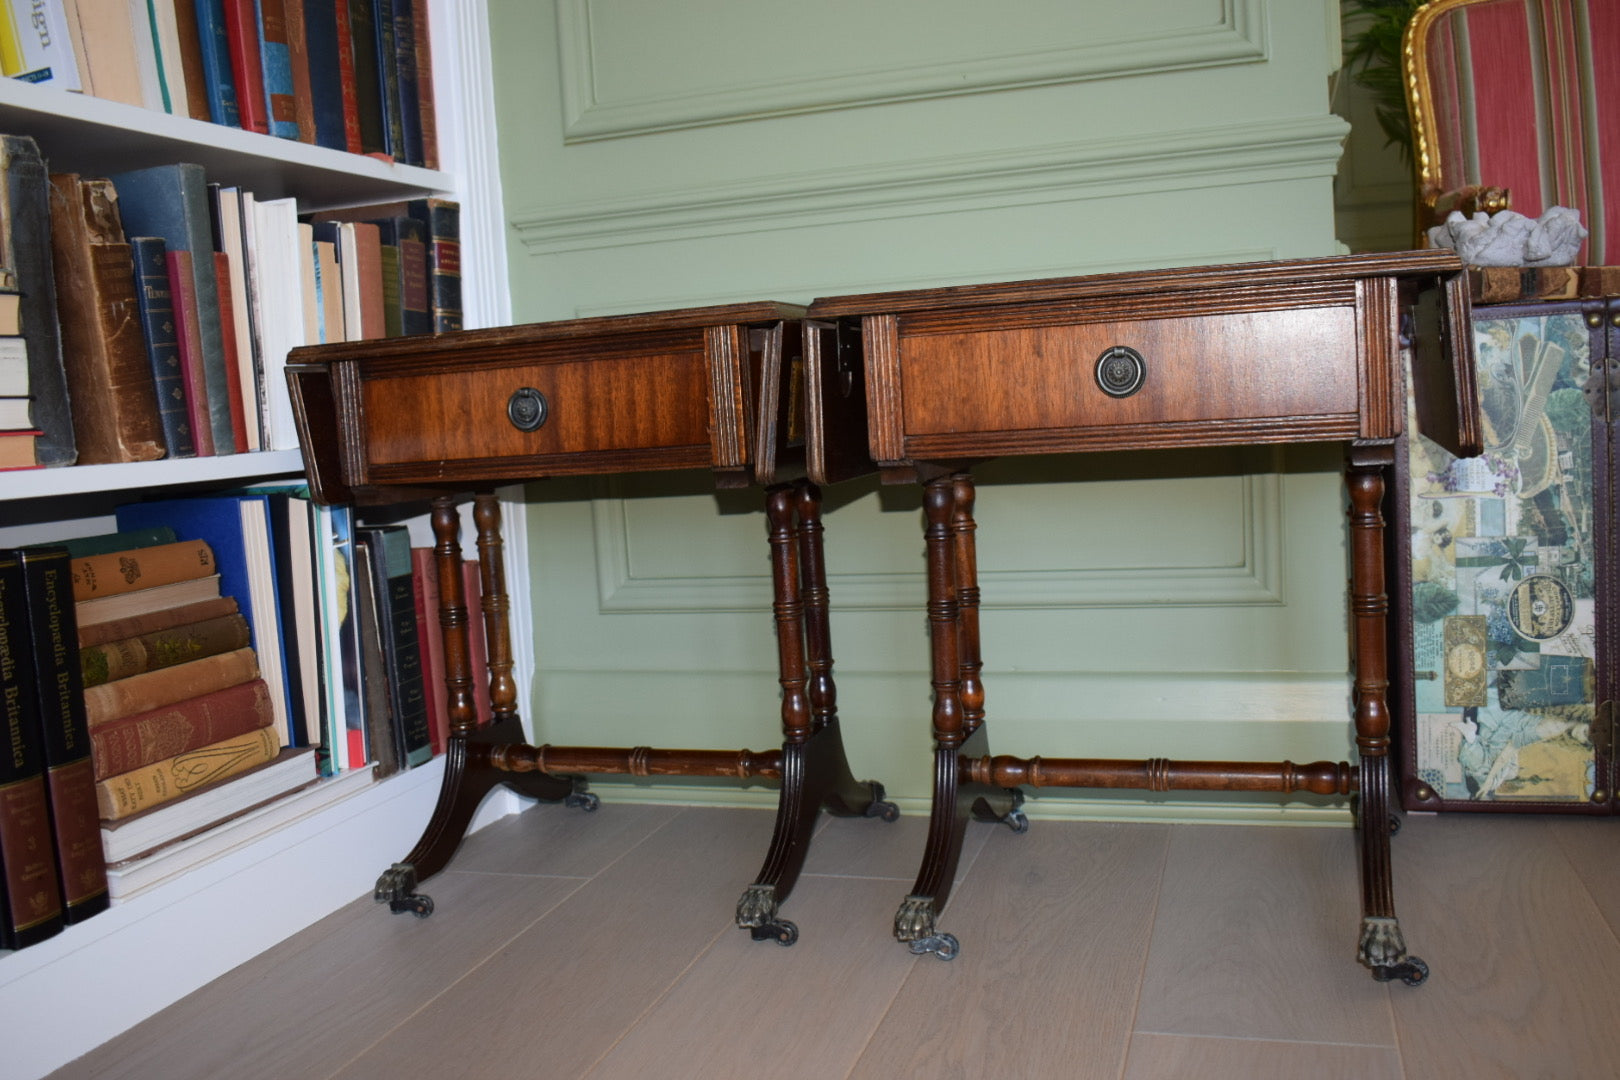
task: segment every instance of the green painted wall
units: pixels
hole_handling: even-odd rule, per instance
[[[490,17],[514,316],[523,321],[765,298],[799,302],[843,292],[1333,253],[1333,181],[1346,125],[1329,111],[1328,85],[1338,48],[1336,5],[1275,0],[1064,0],[787,3],[783,0],[494,0]],[[1342,527],[1336,447],[1270,451],[1171,452],[989,462],[978,471],[984,650],[992,746],[999,752],[1075,756],[1342,759],[1349,755]],[[714,494],[704,474],[664,475],[540,483],[529,488],[528,531],[537,672],[530,715],[538,742],[766,748],[779,740],[765,528],[758,493]],[[839,701],[856,772],[882,780],[908,811],[927,802],[929,693],[919,493],[854,481],[830,492],[827,524]],[[1255,820],[1277,817],[1274,802],[1047,791],[1035,813]],[[770,802],[768,788],[614,783],[593,782],[614,797]],[[1324,812],[1297,802],[1288,819],[1315,820]]]

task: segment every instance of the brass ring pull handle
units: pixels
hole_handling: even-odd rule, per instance
[[[1113,346],[1104,351],[1098,358],[1095,368],[1095,379],[1100,389],[1111,397],[1124,398],[1136,393],[1144,385],[1146,374],[1146,363],[1140,353],[1126,346]]]
[[[514,392],[509,399],[507,406],[507,414],[510,421],[518,430],[527,432],[537,430],[546,422],[549,416],[549,405],[545,396],[539,390],[529,387],[523,387]]]

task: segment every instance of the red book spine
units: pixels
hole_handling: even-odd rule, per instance
[[[205,746],[270,726],[273,721],[268,692],[262,679],[255,680],[101,724],[89,733],[96,782]]]
[[[418,638],[424,682],[431,750],[435,756],[444,752],[447,747],[449,726],[442,637],[439,614],[439,597],[436,552],[432,547],[412,548],[412,579],[419,633]]]
[[[198,302],[192,270],[192,252],[180,250],[169,250],[166,255],[170,287],[175,313],[182,381],[185,389],[187,414],[191,424],[198,457],[216,454],[208,408],[208,398],[204,374],[201,331],[198,315]]]
[[[493,716],[486,631],[482,608],[482,589],[479,562],[475,559],[466,559],[462,565],[466,605],[468,610],[469,665],[471,669],[472,690],[477,714],[477,726],[482,727],[490,723]]]
[[[257,14],[253,0],[224,0],[223,9],[231,65],[237,89],[238,107],[242,129],[269,134],[268,110],[262,67]]]
[[[335,0],[336,13],[335,26],[339,67],[341,80],[346,146],[349,153],[362,153],[361,131],[354,59],[355,46],[349,19],[349,0]],[[355,0],[369,3],[371,0]]]
[[[233,439],[237,453],[245,453],[258,447],[250,444],[248,436],[248,423],[240,369],[241,362],[235,328],[235,316],[229,258],[224,252],[214,252],[213,257],[215,265],[231,418]]]

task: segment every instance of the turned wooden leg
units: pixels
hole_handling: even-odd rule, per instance
[[[894,935],[915,953],[933,953],[943,959],[954,958],[959,944],[954,936],[938,931],[937,918],[949,897],[969,818],[1006,821],[1018,832],[1017,793],[967,782],[961,762],[987,754],[987,738],[982,720],[983,692],[978,680],[977,589],[972,515],[973,485],[967,473],[935,479],[925,485],[924,504],[933,700],[932,720],[935,743],[935,767],[929,834],[917,881],[895,915]],[[978,712],[970,731],[963,693],[964,672],[971,670],[971,708]],[[970,627],[963,624],[962,598],[971,601]]]
[[[1349,500],[1352,634],[1355,648],[1354,717],[1360,776],[1358,804],[1363,916],[1357,957],[1380,982],[1398,978],[1413,986],[1427,978],[1427,964],[1408,954],[1394,909],[1390,846],[1390,716],[1388,698],[1388,599],[1385,582],[1385,528],[1381,510],[1386,473],[1394,458],[1389,444],[1352,446],[1346,472]]]
[[[777,630],[783,735],[779,805],[771,845],[759,875],[738,900],[735,922],[756,940],[773,940],[788,946],[798,939],[798,927],[778,914],[802,870],[819,810],[825,804],[834,813],[898,818],[897,808],[882,800],[882,785],[854,780],[848,766],[837,721],[828,617],[828,594],[821,543],[820,493],[812,484],[804,481],[768,489],[766,499],[767,527],[772,550],[773,607]]]
[[[492,494],[482,494],[475,505],[483,598],[482,614],[488,640],[493,718],[489,726],[479,727],[471,680],[481,674],[471,670],[466,597],[462,583],[458,515],[453,497],[435,499],[431,513],[440,588],[440,624],[444,645],[446,672],[445,684],[451,727],[441,788],[431,819],[411,852],[380,875],[374,897],[395,912],[409,911],[424,917],[432,912],[432,899],[415,892],[418,885],[444,868],[459,845],[479,805],[490,790],[503,783],[524,794],[544,800],[564,800],[591,808],[594,797],[576,791],[575,781],[538,772],[508,773],[491,766],[491,749],[525,741],[511,675],[512,663],[498,502]]]

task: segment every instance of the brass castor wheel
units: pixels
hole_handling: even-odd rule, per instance
[[[1379,982],[1388,982],[1398,979],[1408,986],[1417,986],[1426,981],[1430,973],[1428,965],[1420,958],[1409,955],[1403,962],[1393,965],[1373,967],[1372,973],[1375,980]]]
[[[426,918],[433,913],[434,905],[431,897],[421,894],[412,894],[402,898],[389,901],[391,913],[400,913],[409,912],[419,918]]]
[[[913,940],[908,943],[910,951],[915,955],[932,954],[942,961],[952,961],[959,953],[960,948],[958,940],[950,933],[941,933]]]
[[[568,794],[563,800],[566,807],[583,809],[587,813],[596,811],[600,805],[600,798],[594,793],[582,791],[578,791]]]
[[[793,945],[799,938],[799,929],[795,923],[784,919],[776,922],[750,928],[751,939],[755,941],[774,940],[781,946],[786,947]]]

